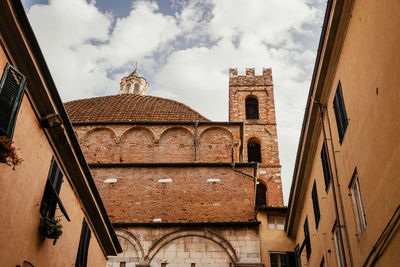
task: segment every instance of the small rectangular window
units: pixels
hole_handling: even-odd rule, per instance
[[[284,228],[285,221],[283,217],[273,216],[269,216],[267,217],[268,221],[268,229],[272,229],[283,230]]]
[[[288,266],[287,263],[287,258],[286,253],[270,252],[270,257],[271,267],[284,267]]]
[[[306,217],[304,224],[304,237],[305,235],[304,243],[306,248],[306,252],[307,258],[308,260],[311,254],[311,248],[310,235],[309,230],[308,217]]]
[[[320,218],[320,210],[319,206],[318,195],[316,186],[316,182],[314,181],[312,192],[312,197],[314,213],[315,220],[316,226],[317,229],[319,224]]]
[[[353,201],[354,210],[357,224],[358,234],[360,237],[365,232],[366,228],[366,222],[364,210],[362,202],[361,194],[357,170],[355,170],[350,184],[350,188]]]
[[[332,178],[331,174],[330,165],[328,154],[328,150],[327,146],[326,141],[324,141],[322,146],[321,153],[321,157],[323,172],[325,184],[325,189],[327,192]]]
[[[7,64],[0,82],[0,135],[4,135],[8,137],[8,138],[12,138],[14,129],[15,123],[23,96],[25,88],[25,76],[20,73],[13,67],[9,64]]]
[[[340,229],[341,228],[337,225],[335,225],[333,232],[334,236],[334,240],[336,252],[337,261],[338,267],[344,267],[346,266],[346,262],[344,256],[344,250],[342,237]]]
[[[85,219],[83,219],[81,233],[76,260],[75,267],[86,267],[87,265],[87,261],[89,245],[90,240],[91,236],[91,231]]]
[[[60,191],[63,180],[63,175],[54,157],[51,159],[51,164],[47,180],[46,179],[46,184],[40,208],[40,212],[42,216],[54,217],[57,204],[65,217],[69,222],[70,220],[66,211],[63,205],[59,196]]]
[[[340,143],[342,143],[348,124],[348,120],[344,102],[341,84],[341,82],[339,81],[335,95],[334,101],[333,104],[335,115],[337,126],[339,138]]]

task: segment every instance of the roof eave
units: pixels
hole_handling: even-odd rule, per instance
[[[304,199],[304,193],[302,192],[307,184],[308,180],[307,172],[311,170],[313,158],[316,151],[316,145],[319,139],[321,126],[319,121],[318,106],[316,103],[326,103],[328,99],[331,87],[325,84],[331,82],[330,75],[334,72],[338,60],[354,2],[354,0],[347,1],[341,0],[334,1],[329,0],[327,4],[325,16],[316,59],[306,106],[293,174],[293,178],[289,197],[288,212],[285,228],[289,236],[293,235],[294,229],[298,219],[297,212],[302,206]]]

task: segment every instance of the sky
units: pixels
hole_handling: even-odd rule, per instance
[[[243,75],[246,68],[255,68],[256,75],[261,75],[263,66],[272,68],[274,85],[279,147],[284,198],[287,205],[300,132],[326,4],[324,0],[119,0],[22,0],[31,24],[63,101],[106,95],[118,94],[120,80],[133,70],[137,61],[139,71],[149,84],[147,95],[163,97],[183,102],[213,121],[228,121],[228,68],[238,68],[239,75]]]

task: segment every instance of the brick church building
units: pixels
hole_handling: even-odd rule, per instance
[[[108,260],[108,267],[156,266],[222,266],[269,266],[269,256],[267,251],[275,251],[274,242],[278,242],[275,247],[292,249],[293,245],[287,238],[283,229],[285,209],[283,203],[275,115],[273,86],[271,69],[263,69],[262,75],[255,75],[254,69],[246,69],[246,75],[239,76],[236,69],[230,69],[229,92],[229,122],[213,122],[184,104],[168,99],[145,95],[149,84],[136,70],[121,81],[119,94],[72,101],[65,104],[81,146],[124,252]],[[268,229],[278,229],[280,234],[266,235]]]

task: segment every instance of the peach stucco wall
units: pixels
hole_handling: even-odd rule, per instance
[[[54,153],[41,127],[26,94],[23,99],[17,120],[13,138],[18,156],[23,159],[22,165],[18,166],[14,172],[7,164],[0,163],[0,227],[2,231],[0,238],[0,266],[11,266],[22,265],[23,261],[28,261],[35,266],[74,266],[80,237],[82,222],[85,216],[80,203],[65,174],[60,193],[60,197],[71,219],[69,223],[64,217],[60,216],[63,227],[63,234],[54,246],[51,240],[43,238],[38,230],[40,215],[39,210],[52,157]],[[88,266],[105,266],[106,258],[93,231],[90,243]],[[0,50],[0,60],[1,76],[7,60],[3,50]],[[56,216],[62,215],[58,209]],[[29,86],[29,75],[26,85]]]
[[[349,241],[354,266],[362,266],[377,240],[399,204],[400,176],[399,164],[400,160],[400,110],[398,106],[400,102],[400,58],[398,52],[400,45],[400,36],[397,32],[400,28],[400,6],[398,0],[376,1],[366,1],[356,0],[353,9],[336,70],[329,85],[330,93],[327,110],[332,129],[333,151],[328,140],[332,167],[335,175],[333,153],[335,153],[345,217],[347,223],[348,241],[343,230],[345,249],[349,265],[347,243]],[[328,266],[336,266],[336,255],[331,233],[335,220],[332,193],[332,186],[325,192],[320,155],[322,140],[322,133],[319,142],[313,162],[312,173],[307,177],[309,181],[305,195],[305,201],[301,211],[296,237],[296,243],[301,243],[304,239],[302,226],[307,215],[309,219],[312,251],[308,266],[318,266],[323,255]],[[357,168],[361,193],[367,224],[365,233],[360,237],[357,233],[357,227],[352,198],[349,186],[355,168]],[[342,144],[339,141],[335,115],[332,102],[340,79],[349,123]],[[394,231],[376,266],[395,266],[400,258],[399,250],[400,236],[398,226]],[[319,228],[315,229],[311,192],[314,179],[317,183],[321,218]],[[306,256],[302,256],[303,263],[307,263]],[[328,122],[325,116],[325,126],[328,127]],[[327,127],[328,138],[330,140],[329,131]]]

